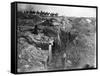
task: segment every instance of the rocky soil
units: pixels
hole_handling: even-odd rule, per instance
[[[96,55],[95,46],[95,35],[96,31],[95,18],[91,18],[79,17],[81,18],[73,17],[66,17],[62,16],[54,17],[41,17],[37,15],[36,15],[32,17],[34,18],[28,19],[16,18],[18,19],[17,34],[18,39],[17,42],[18,48],[17,46],[18,52],[17,56],[18,62],[18,72],[26,72],[39,71],[58,70],[68,69],[89,68],[95,68],[95,59]],[[54,42],[52,48],[52,58],[51,62],[47,62],[49,61],[49,42],[50,40],[54,40]]]

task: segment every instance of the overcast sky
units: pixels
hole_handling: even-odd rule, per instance
[[[96,9],[94,8],[88,8],[80,7],[76,7],[62,6],[57,6],[45,5],[31,4],[20,4],[22,3],[18,4],[18,10],[23,10],[21,11],[26,10],[30,10],[31,9],[37,11],[37,10],[40,11],[44,11],[49,12],[58,13],[59,15],[70,16],[83,17],[96,17]]]

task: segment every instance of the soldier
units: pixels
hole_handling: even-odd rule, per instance
[[[66,53],[64,53],[62,59],[62,64],[63,68],[65,68],[66,60]]]
[[[51,62],[52,58],[52,48],[54,40],[52,39],[50,39],[49,44],[49,64]]]

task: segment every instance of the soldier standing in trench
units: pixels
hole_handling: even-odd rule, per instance
[[[65,67],[66,63],[66,53],[64,53],[62,57],[62,65],[64,69],[66,66]]]
[[[72,65],[72,63],[68,58],[67,60],[67,56],[66,53],[63,53],[62,60],[62,65],[63,69],[66,69]]]
[[[52,39],[50,39],[49,44],[49,59],[48,63],[50,63],[52,59],[52,48],[54,40]]]

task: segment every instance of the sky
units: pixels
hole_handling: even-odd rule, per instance
[[[60,16],[69,16],[82,17],[96,17],[96,9],[94,8],[78,7],[64,6],[57,6],[45,5],[31,4],[20,4],[22,3],[18,4],[18,9],[19,11],[30,10],[30,9],[33,10],[38,11],[42,11],[54,13],[58,13]]]

